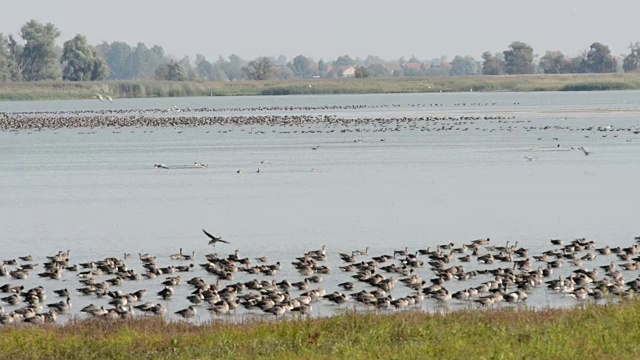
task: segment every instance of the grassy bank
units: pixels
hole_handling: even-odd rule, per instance
[[[416,312],[404,312],[385,316],[348,314],[325,319],[252,322],[244,324],[212,324],[196,326],[185,323],[165,323],[159,319],[145,319],[122,322],[94,321],[77,321],[61,327],[47,327],[11,326],[0,328],[0,358],[102,358],[235,358],[321,359],[338,358],[350,359],[381,358],[416,359],[421,358],[523,358],[568,359],[638,359],[640,354],[640,302],[635,301],[612,306],[594,306],[583,309],[530,311],[526,310],[465,311],[441,315],[433,315]]]
[[[68,82],[6,83],[0,85],[0,100],[34,100],[87,99],[94,98],[96,93],[118,98],[251,95],[336,94],[395,93],[441,92],[467,92],[471,90],[483,92],[508,91],[578,91],[601,90],[623,90],[640,89],[640,73],[628,74],[574,74],[552,75],[494,76],[409,78],[321,79],[225,82],[185,82],[149,81]]]

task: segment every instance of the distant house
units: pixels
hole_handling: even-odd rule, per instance
[[[334,77],[355,77],[356,66],[328,66],[326,72],[326,74],[333,74]]]
[[[351,66],[342,70],[341,77],[355,77],[356,67],[352,66]]]

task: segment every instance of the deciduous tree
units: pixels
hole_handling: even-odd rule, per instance
[[[277,66],[286,66],[288,60],[286,56],[281,54],[276,58],[274,60],[273,64]]]
[[[293,79],[295,77],[294,73],[289,66],[278,66],[278,67],[274,69],[273,73],[276,78],[279,79],[285,80],[289,79]]]
[[[525,43],[517,41],[510,43],[509,49],[503,52],[504,56],[504,71],[508,74],[533,74],[535,69],[533,62],[533,51],[532,47]]]
[[[155,78],[158,80],[179,81],[183,81],[187,80],[187,75],[185,70],[176,60],[171,60],[166,63],[161,64],[155,71]]]
[[[327,72],[328,68],[327,64],[326,64],[322,58],[318,61],[318,74],[322,76],[323,75]]]
[[[429,68],[424,71],[424,75],[429,76],[449,76],[451,69],[451,63],[447,60],[446,56],[442,56],[439,58],[432,59]],[[413,57],[409,61],[409,63],[416,63],[413,61],[418,59],[417,58]],[[422,70],[420,75],[423,75]]]
[[[2,33],[0,33],[0,82],[5,82],[11,79],[9,68],[9,57],[8,44],[6,39]]]
[[[569,64],[570,60],[566,59],[564,55],[559,51],[546,51],[545,55],[540,58],[540,69],[546,74],[558,74],[568,72],[569,68]]]
[[[196,75],[199,79],[212,81],[215,80],[215,70],[214,66],[211,62],[207,61],[204,55],[200,54],[196,54],[195,69]]]
[[[249,62],[247,66],[242,68],[242,70],[248,80],[267,80],[273,76],[273,69],[272,62],[266,57],[261,57]]]
[[[344,55],[339,57],[335,60],[333,65],[336,66],[342,67],[343,66],[351,66],[355,64],[355,62],[351,57],[347,55]]]
[[[114,80],[126,80],[135,78],[133,66],[133,50],[131,46],[123,42],[116,41],[109,44],[105,42],[97,46],[96,49],[105,59],[110,70],[110,75],[109,79]]]
[[[373,64],[383,64],[386,62],[378,56],[372,55],[368,55],[366,59],[365,58],[365,63],[368,67],[369,66]]]
[[[371,63],[367,68],[368,71],[371,77],[387,77],[391,76],[391,75],[390,71],[381,64],[379,63]]]
[[[309,58],[302,55],[297,55],[293,60],[290,67],[296,77],[307,77],[312,76],[314,72],[313,65],[313,61]]]
[[[22,65],[22,75],[23,79],[28,81],[49,80],[59,79],[61,75],[61,71],[55,46],[55,40],[60,36],[60,32],[52,23],[42,24],[35,20],[30,20],[21,29],[21,37],[25,42],[20,55],[20,62]]]
[[[637,43],[633,43],[629,46],[630,52],[623,60],[623,70],[626,72],[632,72],[640,70],[640,42],[635,42]]]
[[[583,59],[582,68],[583,72],[590,73],[611,73],[616,71],[617,67],[617,63],[615,59],[611,54],[609,47],[598,42],[596,42],[591,45],[589,50],[586,53]]]
[[[366,78],[370,76],[369,72],[367,69],[367,68],[361,66],[357,66],[354,74],[356,78]]]
[[[482,75],[500,75],[504,74],[504,61],[500,57],[492,55],[488,50],[482,54],[483,63],[482,68]]]
[[[243,70],[242,70],[246,63],[241,57],[235,54],[233,54],[228,57],[228,61],[223,62],[225,73],[229,80],[241,80],[244,74]]]
[[[479,74],[479,65],[477,61],[472,56],[464,56],[455,56],[451,63],[450,75],[454,76],[477,75]]]
[[[12,81],[22,81],[23,79],[22,72],[24,68],[24,59],[22,55],[24,46],[18,43],[12,35],[8,36],[7,46],[9,58],[8,63],[10,75]]]
[[[101,57],[93,46],[89,45],[85,36],[78,34],[72,39],[64,43],[63,48],[63,52],[61,60],[63,67],[63,80],[76,81],[85,81],[104,80],[108,78],[110,72],[106,61]]]
[[[165,57],[164,50],[161,46],[155,45],[149,49],[144,43],[138,43],[133,51],[131,55],[132,73],[132,77],[135,79],[149,79],[155,77],[155,72],[159,65],[168,62],[167,58]]]
[[[186,80],[193,81],[198,80],[198,77],[190,59],[187,55],[178,61],[178,62],[183,70],[186,77]]]
[[[213,63],[214,71],[213,75],[215,81],[228,81],[232,80],[227,76],[226,70],[228,62],[221,56]]]

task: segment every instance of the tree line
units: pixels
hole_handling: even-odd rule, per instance
[[[59,46],[55,43],[61,34],[55,25],[31,20],[21,27],[18,40],[12,35],[5,36],[0,32],[0,82],[15,81],[67,80],[72,81],[118,80],[139,80],[150,79],[180,81],[224,81],[310,78],[314,77],[335,78],[347,75],[359,78],[370,77],[398,77],[487,75],[591,73],[634,72],[640,70],[640,42],[632,43],[629,48],[630,52],[619,61],[611,52],[607,45],[595,42],[577,56],[569,57],[558,51],[546,51],[539,59],[530,45],[519,41],[512,42],[506,50],[494,54],[488,51],[482,53],[480,62],[470,55],[456,56],[450,61],[445,57],[424,61],[413,56],[390,61],[371,55],[364,59],[344,55],[332,60],[317,60],[300,54],[290,60],[282,55],[275,57],[261,57],[251,60],[246,60],[235,54],[210,61],[198,53],[193,61],[188,57],[176,59],[166,54],[162,46],[156,45],[149,47],[142,42],[134,46],[118,41],[96,45],[89,44],[85,36],[79,34]]]

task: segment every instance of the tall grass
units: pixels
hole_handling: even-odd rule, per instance
[[[462,358],[485,359],[491,358],[600,359],[638,359],[640,354],[640,302],[634,301],[615,305],[568,309],[550,309],[538,311],[513,309],[464,311],[444,314],[430,314],[408,311],[387,315],[346,313],[335,317],[309,320],[296,318],[283,321],[254,321],[240,324],[212,323],[197,326],[186,323],[166,323],[160,319],[141,319],[126,321],[73,321],[64,326],[35,327],[23,326],[9,326],[0,328],[0,357],[13,359],[20,358],[113,358],[118,359],[137,358],[231,358],[328,359],[339,358],[458,359]]]
[[[61,81],[0,84],[0,100],[44,100],[67,99],[88,99],[100,94],[117,98],[172,97],[195,96],[264,95],[324,94],[406,93],[439,92],[460,92],[477,91],[484,92],[507,91],[571,91],[640,89],[640,74],[635,73],[627,74],[574,74],[552,75],[433,77],[411,78],[321,79],[308,79],[261,81],[215,82],[128,81],[82,82],[65,82]]]

